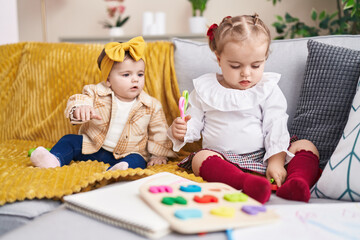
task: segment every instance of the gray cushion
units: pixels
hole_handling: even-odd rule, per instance
[[[321,36],[309,38],[303,38],[280,40],[273,40],[270,47],[270,54],[265,66],[265,71],[272,72],[276,72],[281,74],[281,78],[279,82],[279,86],[283,92],[287,100],[288,106],[287,112],[289,116],[288,126],[290,130],[293,117],[294,117],[300,94],[301,87],[303,82],[307,58],[308,54],[307,45],[308,40],[311,39],[321,42],[338,46],[350,48],[356,50],[360,50],[360,35],[331,35],[329,36]]]
[[[43,214],[51,211],[58,207],[62,203],[59,201],[49,200],[43,199],[45,200],[27,200],[19,202],[8,203],[0,207],[0,236],[16,228],[29,222],[35,218]]]
[[[336,147],[346,123],[350,109],[352,101],[356,91],[357,82],[360,74],[360,51],[353,50],[309,40],[308,43],[308,55],[305,72],[304,81],[302,86],[296,113],[293,120],[290,132],[296,135],[301,139],[307,139],[313,142],[320,152],[320,167],[324,168],[326,164]]]
[[[183,39],[174,38],[173,41],[175,48],[175,52],[174,57],[176,74],[180,92],[184,90],[192,91],[194,87],[193,86],[192,80],[206,73],[210,73],[215,72],[221,73],[221,70],[217,62],[215,54],[211,51],[207,43],[194,41]]]

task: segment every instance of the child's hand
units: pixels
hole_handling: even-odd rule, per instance
[[[167,158],[165,157],[159,157],[153,156],[148,163],[147,166],[150,166],[162,164],[166,164],[167,162]]]
[[[82,121],[84,122],[93,119],[101,120],[102,118],[98,115],[96,113],[93,107],[83,105],[85,106],[80,106],[76,107],[73,113],[73,116],[75,120]]]
[[[184,140],[185,135],[187,130],[187,123],[191,118],[191,116],[190,115],[186,115],[184,120],[181,118],[180,117],[175,119],[172,124],[171,127],[172,134],[174,138],[178,140],[183,142]]]
[[[286,168],[285,170],[284,166],[279,166],[275,167],[274,164],[272,167],[268,167],[266,171],[266,176],[269,181],[272,177],[274,180],[274,184],[275,184],[279,187],[281,187],[282,184],[285,180],[287,175]]]
[[[280,187],[285,180],[287,175],[287,172],[284,166],[278,165],[272,164],[274,165],[269,165],[266,171],[266,175],[267,179],[269,179],[269,182],[271,178],[273,178],[277,186]]]
[[[285,158],[286,154],[283,152],[282,152],[275,155],[274,155],[268,159],[268,166],[266,172],[266,176],[269,181],[272,177],[274,180],[274,181],[279,188],[285,180],[287,175],[287,172],[284,166]]]

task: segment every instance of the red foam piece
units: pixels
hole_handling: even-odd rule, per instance
[[[278,186],[275,184],[271,184],[271,190],[273,191],[277,191],[278,190]]]
[[[200,197],[196,195],[194,198],[194,201],[200,203],[209,203],[213,202],[217,203],[218,202],[218,198],[212,195],[205,195],[202,197]]]

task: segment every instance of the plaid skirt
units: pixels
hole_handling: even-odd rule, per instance
[[[266,171],[266,167],[263,163],[263,159],[265,154],[265,149],[262,149],[254,152],[242,154],[237,154],[230,152],[217,151],[210,149],[205,148],[200,150],[209,150],[215,152],[219,154],[227,161],[233,164],[242,170],[246,172],[255,172],[260,174],[265,175]],[[179,163],[178,162],[178,166],[189,170],[192,170],[192,160],[195,155],[198,152],[194,152],[189,155],[189,156],[185,158]]]
[[[196,153],[202,150],[209,150],[215,152],[219,154],[227,161],[231,163],[239,168],[245,172],[255,172],[265,176],[267,167],[263,165],[263,160],[265,153],[265,149],[261,149],[250,153],[241,154],[237,154],[230,152],[217,151],[212,149],[205,148],[195,152],[191,153],[188,157],[184,158],[178,165],[178,166],[192,171],[192,160]],[[289,148],[293,142],[294,142],[300,139],[295,135],[290,138]]]

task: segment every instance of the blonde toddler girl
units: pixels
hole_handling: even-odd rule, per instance
[[[269,30],[260,18],[255,14],[224,18],[219,25],[215,24],[210,27],[208,33],[210,48],[215,54],[223,74],[209,73],[193,80],[194,88],[189,97],[189,108],[185,119],[176,118],[168,130],[168,135],[173,142],[173,148],[176,152],[187,143],[202,139],[203,149],[190,155],[178,165],[192,169],[195,174],[210,182],[223,182],[249,195],[262,203],[267,202],[271,194],[271,186],[269,180],[273,178],[278,187],[277,195],[287,199],[307,202],[310,197],[310,188],[316,181],[319,171],[319,155],[315,146],[307,140],[297,140],[290,145],[290,138],[287,127],[288,116],[286,112],[287,104],[284,96],[277,84],[280,79],[280,74],[264,71],[265,62],[269,54],[269,47],[271,39]],[[255,172],[259,175],[248,173]]]

